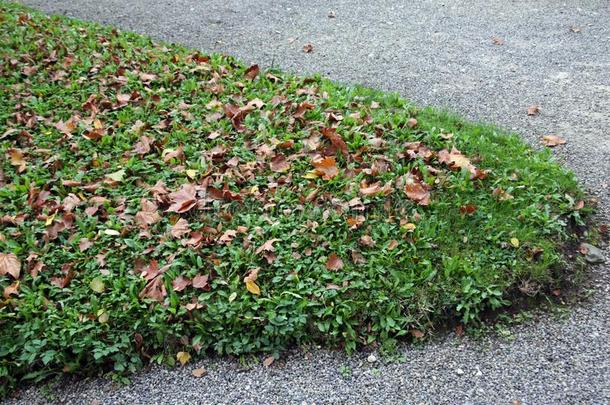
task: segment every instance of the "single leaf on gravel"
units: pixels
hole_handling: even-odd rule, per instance
[[[321,176],[325,180],[329,180],[333,178],[339,174],[339,170],[336,165],[335,157],[331,156],[332,157],[328,157],[317,159],[312,162],[315,169],[315,173]]]
[[[528,106],[527,113],[530,116],[534,116],[538,114],[540,110],[538,105],[533,105],[529,107]]]
[[[6,254],[4,253],[0,253],[0,276],[7,275],[5,274],[10,274],[14,279],[18,279],[20,275],[21,268],[21,264],[19,260],[15,254],[11,253]]]
[[[263,363],[264,367],[266,367],[267,368],[271,366],[275,360],[276,359],[272,356],[268,356],[268,357],[264,359]]]
[[[183,366],[189,362],[191,358],[191,356],[188,352],[184,352],[180,351],[182,352],[178,352],[176,356],[177,359],[181,364]]]
[[[326,263],[326,268],[329,270],[340,270],[343,268],[344,264],[341,258],[339,258],[337,254],[333,252],[329,256]]]
[[[182,276],[179,276],[173,280],[172,283],[173,290],[177,292],[183,291],[187,286],[191,284],[191,280],[187,278]]]
[[[192,370],[192,375],[196,378],[200,378],[207,374],[207,371],[203,368],[197,368]]]
[[[305,53],[309,53],[313,52],[314,49],[313,44],[309,43],[306,43],[303,47],[303,52]]]
[[[183,185],[178,191],[173,192],[169,194],[169,198],[172,204],[170,206],[167,210],[169,212],[183,213],[188,211],[194,207],[197,204],[196,191],[195,187],[192,184],[188,183]]]
[[[542,137],[541,143],[545,146],[550,147],[554,147],[560,145],[566,144],[566,140],[563,138],[556,135],[546,135]]]
[[[496,45],[500,46],[504,44],[504,40],[502,38],[495,36],[493,36],[491,40],[494,45]]]

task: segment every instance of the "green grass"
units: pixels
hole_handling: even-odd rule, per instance
[[[0,275],[0,329],[0,378],[3,392],[20,381],[35,381],[57,373],[131,372],[149,362],[175,364],[177,352],[236,354],[267,352],[276,354],[290,345],[315,343],[350,350],[369,345],[392,345],[397,337],[427,336],[446,322],[478,323],[483,312],[509,306],[527,285],[542,295],[568,278],[561,250],[572,238],[567,224],[583,224],[577,203],[584,197],[572,174],[558,165],[548,151],[535,152],[516,136],[433,109],[416,107],[395,94],[341,85],[321,78],[262,71],[251,81],[244,65],[226,55],[206,55],[107,27],[38,14],[0,1],[0,254],[19,261],[19,276]],[[196,186],[195,206],[183,201],[184,213],[173,192],[187,184]],[[461,161],[442,159],[454,147],[465,156]],[[182,234],[170,234],[178,219],[189,224]],[[323,171],[313,164],[323,158],[336,160]],[[238,109],[257,99],[234,120],[231,104]],[[162,181],[168,192],[156,192],[150,188]],[[362,193],[379,181],[379,193]],[[180,281],[187,285],[179,292],[172,285]],[[408,148],[422,152],[410,157]]]

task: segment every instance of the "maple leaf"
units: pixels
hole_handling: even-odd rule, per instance
[[[7,275],[5,274],[10,274],[14,279],[18,279],[20,275],[21,268],[21,264],[19,260],[15,254],[11,253],[6,254],[4,253],[0,253],[0,276]]]
[[[329,255],[329,256],[326,263],[326,268],[329,270],[338,270],[342,269],[344,265],[342,260],[334,252]]]
[[[329,180],[333,178],[339,174],[339,170],[336,165],[335,157],[328,157],[317,159],[312,162],[315,169],[316,174],[321,176],[325,180]]]
[[[190,210],[197,204],[196,191],[195,187],[191,183],[186,183],[177,191],[169,194],[169,198],[171,202],[170,207],[166,210],[169,212],[183,213]]]
[[[560,145],[566,144],[566,140],[563,138],[556,135],[546,135],[542,137],[541,143],[545,146],[550,147],[554,147]]]
[[[181,218],[171,227],[170,234],[175,238],[179,238],[189,233],[190,232],[188,220]]]
[[[158,212],[158,208],[156,204],[142,197],[141,202],[141,211],[137,212],[135,218],[137,224],[142,228],[146,228],[150,225],[154,224],[161,220],[161,217]]]
[[[187,286],[191,284],[191,280],[187,278],[182,276],[179,276],[173,280],[172,283],[173,290],[177,292],[183,291]]]
[[[249,80],[254,80],[259,73],[260,69],[258,65],[256,64],[255,64],[246,69],[246,71],[244,73],[244,77]]]

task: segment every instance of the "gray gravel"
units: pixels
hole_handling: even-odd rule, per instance
[[[607,223],[610,209],[610,23],[609,1],[420,0],[416,1],[232,0],[205,1],[87,0],[25,0],[42,10],[109,24],[202,49],[229,53],[245,60],[300,73],[318,72],[336,80],[396,91],[418,103],[446,107],[476,120],[490,121],[521,133],[528,142],[537,145],[542,134],[560,134],[569,143],[556,149],[558,159],[574,170],[589,190],[601,200],[601,220]],[[402,363],[367,362],[368,352],[349,357],[341,353],[318,350],[307,353],[302,350],[286,355],[267,369],[260,365],[245,372],[232,360],[213,358],[184,369],[169,370],[157,368],[138,374],[129,386],[119,386],[102,379],[65,381],[57,386],[31,388],[21,393],[21,403],[46,402],[51,394],[57,402],[72,403],[194,403],[513,403],[610,403],[610,266],[601,264],[592,269],[593,296],[588,303],[575,306],[561,314],[543,313],[533,322],[506,330],[503,336],[458,339],[450,334],[424,347],[401,346]],[[198,365],[207,368],[209,374],[197,380],[189,372]],[[532,104],[540,105],[540,115],[530,118],[525,111]],[[301,47],[311,41],[315,52],[305,55]],[[502,38],[504,45],[493,45],[492,37]],[[337,18],[327,17],[332,9]]]

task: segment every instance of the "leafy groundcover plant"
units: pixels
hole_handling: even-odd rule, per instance
[[[205,54],[106,27],[38,14],[13,4],[0,3],[0,292],[0,378],[4,392],[20,380],[37,380],[57,372],[130,372],[150,361],[171,363],[207,351],[228,354],[278,352],[290,345],[314,342],[351,351],[360,346],[384,344],[404,335],[421,338],[446,321],[476,322],[483,311],[510,305],[519,294],[550,291],[570,274],[562,264],[562,247],[571,239],[568,224],[581,222],[582,196],[573,175],[554,162],[549,151],[535,152],[516,137],[430,108],[421,109],[394,95],[338,84],[316,77],[300,77],[246,66],[227,56]]]

